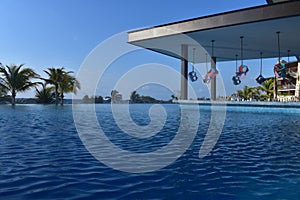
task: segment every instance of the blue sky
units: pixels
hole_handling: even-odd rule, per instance
[[[84,60],[92,50],[100,43],[106,40],[113,35],[121,32],[143,28],[211,14],[253,6],[265,4],[265,0],[246,0],[242,1],[232,0],[212,0],[208,1],[200,0],[187,0],[183,1],[165,0],[128,0],[124,1],[120,0],[1,0],[0,3],[0,62],[4,64],[18,64],[25,63],[25,66],[31,67],[44,76],[43,70],[49,67],[59,67],[63,66],[76,73]],[[173,66],[176,70],[180,70],[180,61],[145,50],[144,52],[140,52],[137,60],[134,56],[130,56],[123,62],[124,66],[123,70],[114,70],[112,67],[105,80],[109,80],[113,73],[123,73],[138,64],[136,60],[147,62],[159,62]],[[259,72],[259,61],[249,61],[248,65],[256,66],[249,73],[249,79],[245,80],[239,87],[233,86],[231,82],[231,77],[235,70],[235,63],[219,63],[217,68],[222,72],[227,93],[231,93],[247,84],[250,85],[255,85],[255,78]],[[159,98],[167,99],[172,92],[158,87],[148,87],[144,92],[141,88],[140,92]],[[98,95],[107,96],[113,88],[109,82],[102,81],[99,85]],[[266,75],[270,72],[275,60],[267,60],[263,63],[271,67],[265,67]],[[16,97],[33,96],[33,91],[21,94]],[[198,89],[204,93],[199,93],[198,96],[208,96],[206,89]],[[204,87],[203,83],[195,83],[198,88]]]

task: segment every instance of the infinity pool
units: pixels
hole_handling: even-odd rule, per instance
[[[299,199],[300,195],[300,113],[289,108],[289,112],[285,112],[286,109],[269,108],[264,110],[260,107],[250,108],[231,107],[227,109],[226,117],[222,132],[216,144],[211,152],[203,158],[199,158],[199,151],[210,123],[212,113],[209,106],[200,106],[200,121],[197,133],[188,149],[176,160],[169,165],[161,169],[145,173],[130,173],[117,170],[107,166],[92,156],[83,144],[76,130],[73,118],[72,106],[67,105],[62,107],[35,105],[17,105],[14,109],[7,105],[0,105],[0,199],[7,199],[273,199]],[[167,145],[175,136],[179,127],[180,109],[179,105],[163,105],[167,116],[165,125],[159,133],[149,138],[136,138],[124,134],[114,119],[109,105],[96,105],[96,114],[100,124],[108,138],[117,146],[128,151],[139,153],[154,151]],[[140,126],[144,126],[150,123],[148,112],[151,105],[130,105],[130,111],[133,121]],[[80,105],[80,109],[84,112],[86,105]]]

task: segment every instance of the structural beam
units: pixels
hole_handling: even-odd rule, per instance
[[[182,45],[181,46],[181,86],[180,99],[185,100],[187,100],[188,96],[188,86],[187,88],[188,82],[188,60],[187,62],[188,54],[188,45],[184,44]]]
[[[253,59],[260,59],[259,52],[264,51],[263,58],[277,58],[277,52],[274,48],[274,39],[271,34],[281,30],[284,50],[291,50],[290,56],[300,55],[300,45],[294,41],[299,41],[300,29],[300,1],[289,1],[280,3],[268,4],[260,6],[200,17],[162,25],[149,28],[132,31],[128,33],[128,43],[160,53],[180,59],[181,53],[181,44],[192,44],[197,43],[196,47],[199,43],[206,51],[209,51],[209,42],[212,38],[219,42],[215,48],[215,53],[218,57],[218,62],[227,61],[234,61],[236,52],[239,46],[237,38],[243,35],[247,38],[247,46],[245,46],[245,51],[244,60]],[[197,56],[193,62],[193,56],[189,54],[188,61],[196,63],[205,63],[204,56]],[[285,58],[287,51],[281,55]]]
[[[175,35],[179,33],[184,33],[207,30],[232,26],[237,25],[257,22],[295,16],[299,16],[300,5],[300,1],[289,1],[291,2],[281,3],[277,4],[277,3],[248,8],[207,16],[172,23],[139,30],[130,31],[128,37],[128,42],[133,43],[139,41],[156,38],[160,38],[166,36]]]
[[[279,3],[282,2],[291,1],[289,0],[267,0],[265,1],[269,4]]]

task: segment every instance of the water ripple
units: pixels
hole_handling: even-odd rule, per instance
[[[300,193],[300,115],[296,114],[284,113],[279,115],[272,112],[237,112],[229,109],[221,137],[213,150],[207,157],[199,159],[198,153],[209,125],[210,111],[207,107],[201,110],[201,118],[198,133],[193,143],[183,156],[170,165],[158,171],[139,174],[131,174],[114,170],[100,163],[92,157],[82,144],[77,134],[72,117],[71,106],[57,108],[53,106],[18,106],[14,109],[4,105],[0,105],[0,193],[1,199],[176,199],[298,199]],[[161,132],[151,138],[141,139],[134,138],[121,132],[114,122],[109,106],[100,104],[97,108],[97,116],[107,135],[115,144],[124,149],[137,152],[149,152],[161,148],[173,139],[178,129],[178,123],[180,118],[178,105],[165,105],[168,114],[167,123]],[[133,119],[137,114],[136,123],[142,125],[149,123],[149,118],[145,117],[142,112],[147,113],[149,106],[133,105],[131,109]]]

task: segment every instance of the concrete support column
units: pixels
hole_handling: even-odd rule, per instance
[[[296,85],[295,96],[297,101],[300,101],[300,62],[298,62],[298,67],[297,74]]]
[[[187,100],[188,96],[188,77],[188,60],[187,62],[188,54],[188,46],[184,44],[184,45],[181,46],[181,86],[180,99],[185,100]]]
[[[210,99],[214,101],[215,99],[216,101],[216,77],[214,77],[211,81],[211,89],[210,94],[211,98]],[[211,69],[217,70],[216,69],[216,57],[211,57]]]

